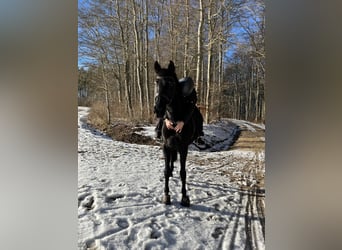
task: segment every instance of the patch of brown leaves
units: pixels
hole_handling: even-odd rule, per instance
[[[135,133],[141,130],[143,130],[142,129],[133,124],[118,123],[112,125],[106,129],[105,133],[112,138],[116,140],[125,142],[130,143],[149,145],[160,145],[153,138]]]

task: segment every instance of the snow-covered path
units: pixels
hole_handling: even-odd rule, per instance
[[[79,107],[79,112],[78,132],[79,136],[78,147],[79,162],[78,175],[78,216],[79,220],[78,241],[78,249],[265,249],[264,190],[259,188],[260,181],[264,175],[264,152],[240,151],[202,152],[196,151],[189,151],[187,166],[187,188],[191,203],[190,208],[184,208],[179,205],[181,184],[179,176],[179,161],[175,163],[174,177],[170,179],[171,205],[167,206],[160,202],[163,192],[164,185],[162,152],[159,146],[152,146],[131,144],[115,141],[92,130],[85,123],[88,108]]]

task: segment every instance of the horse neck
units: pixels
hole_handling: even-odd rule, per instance
[[[166,108],[169,113],[168,117],[169,119],[173,119],[174,121],[175,122],[180,119],[181,119],[181,100],[178,92],[176,90],[176,92],[172,100],[167,106]]]

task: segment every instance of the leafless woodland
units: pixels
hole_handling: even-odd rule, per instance
[[[79,44],[79,60],[78,101],[79,105],[92,106],[96,116],[107,125],[117,119],[123,119],[131,121],[152,121],[154,117],[153,113],[155,78],[153,64],[156,59],[163,65],[168,64],[169,60],[174,61],[178,77],[191,76],[195,81],[198,94],[198,105],[207,123],[224,117],[261,122],[265,121],[265,4],[262,0],[128,0],[79,0],[78,24]]]

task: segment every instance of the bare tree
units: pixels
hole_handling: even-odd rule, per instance
[[[196,74],[197,92],[200,93],[201,83],[201,79],[200,79],[202,71],[203,55],[202,56],[203,46],[203,34],[204,16],[204,12],[205,10],[203,4],[203,0],[199,0],[199,18],[197,34],[197,59],[196,70]]]
[[[145,3],[144,8],[144,44],[145,42],[144,51],[144,77],[146,98],[147,116],[151,118],[151,107],[150,92],[150,88],[149,81],[150,83],[149,74],[149,36],[149,7],[148,9],[149,2],[150,1],[146,0],[143,2]]]
[[[133,22],[135,41],[135,52],[136,66],[135,64],[136,72],[136,78],[138,90],[140,114],[141,118],[143,117],[143,89],[141,75],[141,64],[142,66],[141,59],[141,40],[140,31],[138,23],[139,22],[138,17],[139,13],[138,12],[138,7],[135,1],[136,0],[131,0],[132,7],[133,13]]]
[[[133,110],[131,98],[131,92],[128,85],[129,85],[130,79],[130,70],[129,66],[130,62],[129,57],[129,39],[128,34],[126,31],[128,28],[128,24],[124,22],[125,18],[125,16],[127,20],[128,14],[128,10],[126,9],[125,13],[122,13],[122,10],[120,5],[119,0],[115,0],[116,5],[116,9],[118,17],[118,23],[120,36],[121,46],[123,49],[122,58],[124,70],[124,87],[126,103],[126,109],[129,115],[129,117],[133,117]]]
[[[186,0],[185,2],[185,6],[186,20],[185,24],[184,43],[184,51],[183,70],[183,74],[185,76],[183,77],[188,76],[189,72],[188,63],[189,44],[190,22],[190,11],[189,0]]]

